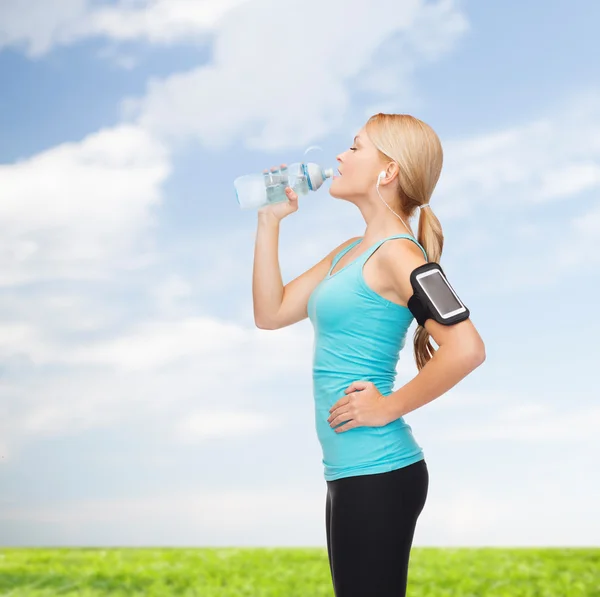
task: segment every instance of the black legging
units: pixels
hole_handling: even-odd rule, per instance
[[[417,519],[425,505],[429,482],[429,475],[425,459],[404,467],[389,472],[346,477],[327,482],[326,515],[327,544],[331,574],[336,597],[404,597],[406,592],[409,558]]]

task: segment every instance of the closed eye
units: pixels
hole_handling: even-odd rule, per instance
[[[349,149],[354,151],[358,148],[355,147],[350,147]]]

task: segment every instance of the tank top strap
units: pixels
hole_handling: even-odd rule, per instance
[[[335,255],[332,261],[332,264],[328,273],[329,276],[333,269],[339,260],[350,250],[357,244],[362,241],[362,236],[355,241],[350,244]]]
[[[367,250],[361,257],[366,261],[370,256],[375,251],[385,242],[390,239],[403,238],[407,238],[411,240],[419,246],[423,252],[425,260],[428,261],[428,258],[425,250],[423,247],[412,235],[404,233],[405,234],[398,234],[387,237],[379,241],[374,245]]]

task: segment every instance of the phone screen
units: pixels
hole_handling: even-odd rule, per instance
[[[462,304],[459,302],[441,274],[440,270],[432,270],[431,274],[419,278],[419,282],[443,317],[447,316],[451,313],[464,308]]]

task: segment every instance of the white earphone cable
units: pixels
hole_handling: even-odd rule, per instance
[[[380,193],[379,190],[380,178],[382,177],[378,177],[376,187],[377,194],[378,194],[380,198],[389,210],[397,217],[402,221],[404,225],[411,234],[413,237],[414,235],[411,230],[406,224],[402,218],[393,210],[391,208],[383,198]]]

